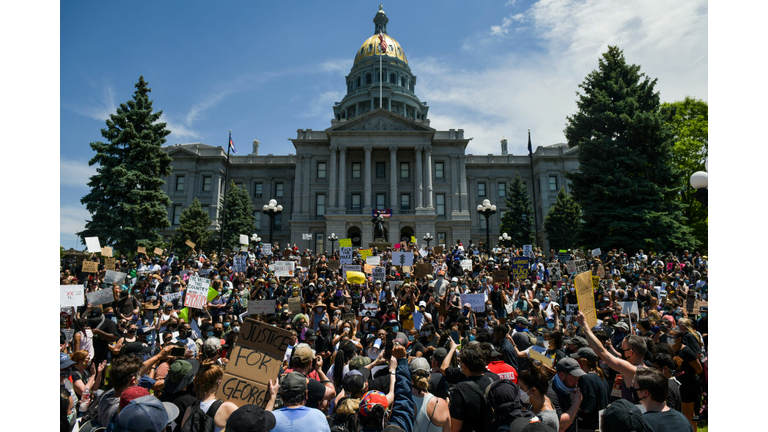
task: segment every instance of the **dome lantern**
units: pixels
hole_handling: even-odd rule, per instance
[[[380,33],[387,34],[386,26],[388,22],[388,18],[383,10],[382,4],[379,5],[379,10],[373,20],[375,27],[374,35],[378,35]]]

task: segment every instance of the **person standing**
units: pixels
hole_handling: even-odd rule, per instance
[[[579,387],[583,396],[577,415],[580,429],[591,430],[593,431],[599,428],[599,411],[607,407],[609,403],[609,391],[608,386],[601,368],[597,366],[598,356],[591,348],[583,347],[569,356],[575,359],[586,374],[579,379]]]
[[[557,372],[553,379],[550,382],[547,394],[557,414],[559,421],[559,432],[576,432],[578,429],[578,424],[577,413],[583,397],[578,386],[580,379],[586,374],[575,360],[569,357],[565,357],[557,363],[555,368]]]
[[[666,404],[668,393],[668,380],[663,373],[653,368],[639,369],[633,377],[633,383],[634,391],[641,403],[645,408],[645,412],[643,418],[651,427],[654,432],[695,432],[694,425],[681,413],[675,410],[669,408]]]
[[[275,427],[271,430],[274,432],[331,432],[328,423],[321,410],[309,408],[305,405],[307,400],[307,386],[308,378],[297,372],[292,372],[285,375],[280,382],[279,391],[284,407],[273,412],[275,419]]]

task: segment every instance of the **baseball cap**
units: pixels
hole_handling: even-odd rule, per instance
[[[305,333],[305,340],[312,341],[317,339],[316,332],[312,329],[307,329]]]
[[[149,395],[149,391],[145,388],[141,386],[131,386],[122,392],[119,401],[119,408],[122,409],[126,406],[133,400],[137,398],[147,396]]]
[[[598,357],[594,350],[588,347],[580,347],[577,352],[570,355],[570,357],[575,359],[582,358],[589,360],[596,361]]]
[[[624,330],[622,331],[627,332],[629,331],[629,329],[628,325],[624,322],[620,322],[612,326],[614,327],[612,328]]]
[[[148,432],[146,431],[160,432],[164,430],[166,426],[177,418],[179,414],[179,409],[174,404],[169,402],[163,403],[156,397],[151,395],[136,398],[131,401],[121,410],[117,417],[117,424],[121,430],[129,432]]]
[[[220,338],[214,337],[208,337],[203,344],[203,352],[207,357],[211,357],[217,354],[220,348],[222,343]]]
[[[446,348],[440,347],[441,348],[436,348],[433,353],[433,359],[440,363],[444,360],[448,352]]]
[[[307,379],[305,376],[300,373],[296,372],[290,372],[283,377],[280,383],[280,388],[281,392],[285,392],[302,393],[306,391]]]
[[[353,369],[348,372],[344,376],[342,380],[342,386],[344,390],[346,395],[350,395],[358,393],[363,390],[365,384],[365,380],[361,372]]]
[[[236,409],[229,417],[226,424],[226,431],[231,432],[265,432],[274,429],[276,425],[276,420],[273,414],[257,405],[249,404]]]
[[[312,350],[308,344],[303,343],[296,346],[293,351],[293,357],[301,359],[303,364],[314,359],[315,355]]]
[[[76,363],[75,362],[71,360],[71,358],[67,355],[61,352],[60,357],[60,369],[64,369]]]
[[[451,280],[451,282],[458,282],[458,278],[456,277],[452,277]]]
[[[516,318],[515,323],[524,326],[528,326],[529,324],[528,320],[524,317],[521,316]]]
[[[377,405],[382,405],[386,409],[388,406],[388,402],[385,394],[379,391],[373,390],[367,392],[363,397],[360,403],[359,408],[359,413],[363,416],[367,416],[373,408]]]
[[[524,417],[519,417],[511,423],[509,428],[509,432],[549,432],[553,431],[549,427],[542,423],[539,417],[535,416],[530,418]]]
[[[177,360],[172,363],[167,374],[164,385],[164,392],[171,394],[183,389],[188,385],[199,370],[200,364],[196,359],[185,359],[183,360]]]
[[[580,377],[586,375],[586,374],[580,367],[577,361],[569,357],[567,357],[562,359],[557,363],[556,368],[556,372],[563,372],[568,373],[575,377]]]
[[[426,302],[422,300],[422,301],[419,302],[418,306],[421,307],[426,307]]]
[[[648,432],[652,430],[643,418],[643,415],[639,408],[628,401],[624,399],[619,399],[607,406],[602,419],[603,431],[610,431],[635,432]]]
[[[409,366],[412,373],[413,373],[419,370],[423,370],[429,372],[431,371],[428,361],[423,357],[416,357],[411,361]]]

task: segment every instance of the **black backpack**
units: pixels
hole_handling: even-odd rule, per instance
[[[213,432],[215,428],[214,419],[216,413],[224,401],[216,400],[210,407],[207,413],[200,408],[200,403],[198,402],[190,407],[191,413],[189,417],[182,427],[180,432]]]
[[[466,381],[471,389],[481,397],[483,407],[479,413],[482,417],[482,427],[481,432],[495,432],[496,429],[494,423],[494,416],[492,408],[489,403],[486,396],[486,390],[489,385],[493,384],[493,381],[486,384],[484,381],[484,388],[479,384],[471,379]]]

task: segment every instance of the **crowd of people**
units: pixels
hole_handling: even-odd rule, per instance
[[[404,267],[392,262],[392,249],[370,251],[387,271],[381,280],[368,275],[352,284],[338,264],[339,252],[319,254],[274,244],[270,256],[260,247],[244,252],[203,254],[117,257],[116,270],[127,274],[124,281],[105,285],[103,262],[96,273],[84,273],[62,261],[61,284],[84,285],[86,294],[99,289],[113,290],[113,302],[62,310],[60,352],[61,431],[81,430],[132,431],[297,431],[370,432],[383,430],[413,432],[579,431],[694,431],[707,415],[707,328],[708,258],[698,253],[660,253],[616,250],[594,253],[501,247],[489,250],[459,243],[437,250],[403,242],[396,252],[412,252],[414,266]],[[250,302],[274,299],[275,311],[249,317],[290,331],[292,336],[279,375],[269,383],[267,406],[239,405],[215,398]],[[597,324],[590,327],[577,301],[572,261],[580,260],[600,280],[593,291]],[[216,292],[202,309],[183,307],[189,277],[205,275]],[[296,261],[295,274],[279,278],[269,266],[277,261]],[[512,271],[512,257],[527,256],[524,275]],[[432,271],[415,277],[417,264],[432,264]],[[357,249],[351,263],[363,267],[367,262]],[[245,269],[236,266],[236,256],[247,258]],[[483,302],[461,301],[469,293]]]

